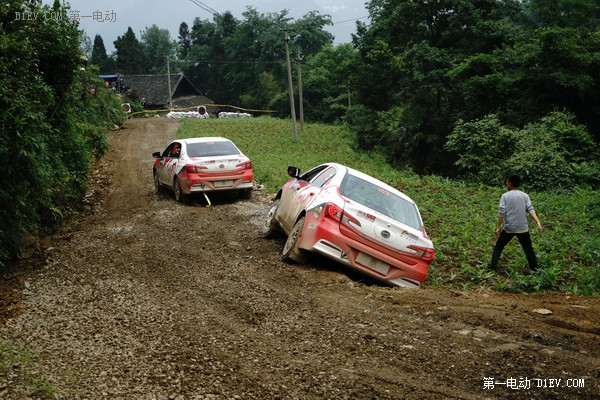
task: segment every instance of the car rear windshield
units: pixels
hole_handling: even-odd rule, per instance
[[[232,142],[228,141],[215,141],[213,142],[207,142],[191,143],[187,145],[187,152],[189,157],[202,157],[217,156],[236,155],[241,154],[239,150]]]
[[[344,196],[354,201],[381,213],[402,223],[410,227],[420,230],[422,227],[422,223],[418,213],[417,208],[413,203],[377,185],[350,174],[345,177],[340,188],[340,193]]]

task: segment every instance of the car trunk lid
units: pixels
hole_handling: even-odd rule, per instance
[[[350,200],[345,203],[343,212],[350,218],[342,221],[340,228],[341,233],[354,239],[362,243],[371,245],[376,244],[382,251],[393,256],[398,256],[398,254],[411,255],[420,258],[423,256],[422,249],[431,248],[431,242],[423,236],[422,232],[363,205]]]

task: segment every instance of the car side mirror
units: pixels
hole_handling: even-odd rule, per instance
[[[156,152],[152,153],[152,156],[155,158],[159,158],[161,157],[161,153],[159,152]]]
[[[299,178],[300,173],[300,169],[294,166],[288,166],[287,171],[288,175],[289,175],[294,178]]]

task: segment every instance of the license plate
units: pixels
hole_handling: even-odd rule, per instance
[[[230,187],[234,186],[233,185],[233,180],[226,180],[222,181],[215,181],[214,184],[215,188]]]
[[[383,275],[387,275],[390,267],[387,263],[376,259],[368,255],[360,252],[356,259],[356,263],[357,262]]]

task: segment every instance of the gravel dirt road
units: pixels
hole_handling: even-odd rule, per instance
[[[278,256],[284,240],[264,240],[258,235],[258,226],[273,196],[257,189],[249,200],[230,196],[212,196],[212,207],[204,207],[203,199],[187,204],[176,203],[171,193],[155,194],[151,174],[152,152],[162,149],[174,137],[179,121],[164,118],[127,121],[125,128],[110,134],[111,151],[94,169],[86,210],[64,224],[63,228],[40,244],[41,264],[37,271],[0,277],[2,293],[0,331],[4,343],[31,350],[29,361],[4,356],[0,377],[0,399],[42,398],[75,399],[508,399],[600,399],[600,299],[564,294],[532,296],[502,294],[492,291],[413,290],[380,286],[319,257],[304,265],[285,264]],[[27,381],[39,382],[34,389]]]

